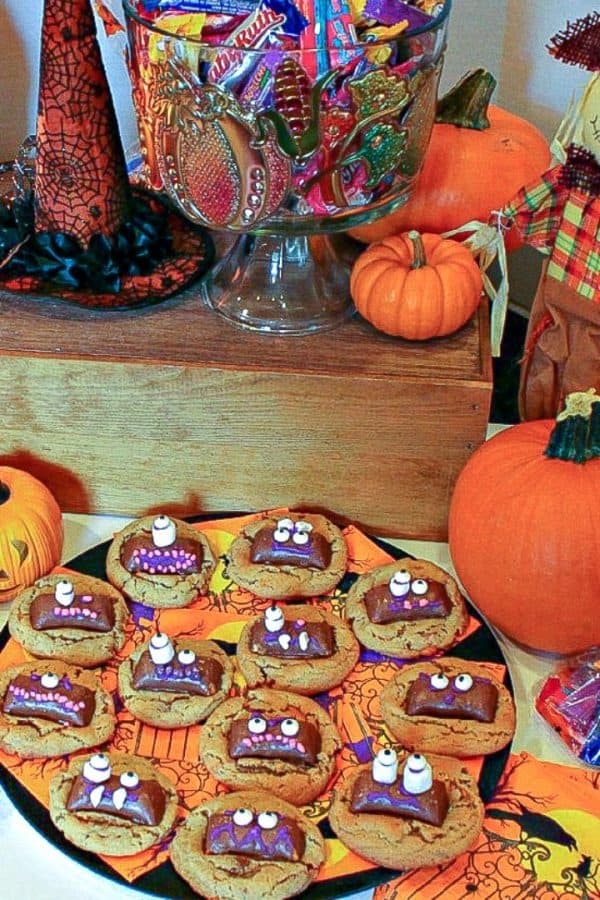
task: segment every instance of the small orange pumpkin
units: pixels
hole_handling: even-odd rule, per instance
[[[0,466],[0,602],[9,601],[38,578],[46,574],[59,562],[63,541],[63,528],[61,511],[51,492],[38,480],[26,472],[8,466]]]
[[[472,455],[457,479],[449,511],[449,548],[456,572],[473,602],[492,623],[516,641],[539,650],[561,653],[577,652],[600,643],[600,566],[598,556],[600,539],[600,398],[592,391],[567,396],[566,409],[556,420],[539,420],[519,424],[494,436]]]
[[[351,276],[350,289],[357,311],[377,329],[391,335],[413,340],[422,340],[449,335],[464,325],[474,313],[480,301],[483,284],[480,270],[469,249],[456,241],[441,238],[438,234],[423,234],[413,231],[390,237],[367,248],[355,262]]]

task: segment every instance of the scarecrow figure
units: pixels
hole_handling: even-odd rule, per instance
[[[121,308],[152,303],[169,296],[205,272],[213,259],[213,244],[207,233],[166,207],[163,200],[130,187],[115,114],[97,40],[95,22],[90,0],[45,0],[42,30],[39,97],[33,173],[30,182],[22,179],[15,196],[0,198],[0,289],[56,296],[79,305],[101,308]]]
[[[593,387],[600,392],[600,13],[595,12],[572,23],[552,38],[548,49],[552,56],[563,62],[585,68],[593,74],[576,109],[566,117],[557,136],[561,146],[560,163],[543,175],[539,181],[523,188],[503,212],[518,228],[524,241],[549,255],[539,283],[530,318],[521,370],[519,398],[522,419],[555,418],[568,393]]]

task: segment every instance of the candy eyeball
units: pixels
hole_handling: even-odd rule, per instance
[[[303,546],[309,544],[309,536],[308,532],[298,531],[294,531],[292,538],[293,543],[299,546]]]
[[[119,780],[121,785],[125,788],[132,789],[139,785],[139,777],[135,772],[131,771],[127,771],[122,773]]]
[[[285,736],[292,737],[298,734],[300,728],[299,724],[297,720],[293,718],[287,718],[282,721],[280,725],[281,731]]]
[[[75,595],[73,584],[65,579],[57,582],[55,589],[55,600],[62,606],[68,606],[73,602]]]
[[[177,658],[180,664],[187,666],[192,664],[195,660],[196,656],[195,652],[189,649],[183,649],[178,652]]]
[[[277,814],[273,812],[267,811],[259,814],[257,821],[260,828],[267,830],[273,829],[277,825],[279,818]]]
[[[389,583],[390,593],[395,597],[401,597],[406,595],[410,588],[410,574],[405,568],[394,573]]]
[[[433,782],[433,776],[432,769],[428,761],[422,754],[414,753],[407,758],[402,775],[404,789],[409,793],[414,794],[421,794],[431,789]]]
[[[233,816],[233,821],[236,826],[243,827],[250,825],[253,820],[253,815],[252,811],[246,808],[241,808],[234,811]]]
[[[443,690],[448,687],[449,683],[449,678],[444,674],[440,672],[431,675],[430,679],[430,683],[431,687],[435,690]]]
[[[424,579],[417,579],[412,582],[411,587],[412,593],[418,596],[421,596],[426,594],[429,588],[428,582]]]
[[[471,689],[473,685],[473,680],[471,676],[467,673],[461,673],[455,677],[454,682],[454,686],[458,691],[465,692]]]
[[[273,533],[273,539],[279,543],[285,543],[289,540],[293,530],[293,523],[289,520],[281,520],[277,523],[277,527]],[[285,524],[282,523],[290,523],[289,527]]]
[[[95,754],[90,759],[85,762],[82,773],[84,778],[89,781],[98,784],[108,780],[111,776],[111,766],[108,757],[104,754]]]
[[[59,686],[60,681],[59,676],[54,673],[47,672],[42,675],[40,680],[41,686],[47,689],[53,689]]]
[[[250,718],[248,724],[248,731],[252,734],[262,734],[266,731],[267,723],[265,719],[261,716],[255,715]]]
[[[166,665],[172,660],[175,654],[175,650],[169,636],[158,631],[151,639],[149,645],[149,651],[151,659],[155,665]]]
[[[384,765],[393,765],[397,760],[397,755],[396,751],[392,748],[382,748],[377,754],[377,758],[380,763]]]
[[[372,770],[372,776],[374,781],[381,784],[394,784],[397,778],[398,772],[398,763],[396,751],[391,748],[383,748],[377,754],[373,761]]]
[[[176,525],[167,515],[159,515],[154,520],[152,526],[152,540],[155,546],[159,548],[168,547],[175,543],[176,537]]]
[[[312,532],[313,528],[312,524],[304,520],[300,520],[295,523],[294,527],[294,531],[298,534],[308,534]]]

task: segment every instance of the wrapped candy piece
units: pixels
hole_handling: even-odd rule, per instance
[[[572,659],[569,664],[559,669],[547,679],[536,699],[536,709],[554,729],[569,749],[582,761],[593,766],[600,767],[600,648],[596,648]]]
[[[418,7],[401,0],[366,0],[362,14],[363,18],[376,21],[382,25],[392,26],[402,20],[407,20],[409,30],[421,28],[430,24],[432,16]]]

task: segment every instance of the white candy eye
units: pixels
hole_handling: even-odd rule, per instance
[[[252,734],[261,734],[265,732],[267,727],[266,720],[260,716],[253,716],[248,723],[248,731]]]
[[[244,827],[250,825],[253,819],[253,814],[251,810],[245,808],[241,808],[236,810],[233,814],[233,821],[236,826]]]
[[[119,780],[121,785],[126,788],[131,789],[137,787],[139,784],[139,777],[135,772],[131,771],[126,772],[122,773]]]
[[[418,596],[425,595],[429,588],[428,582],[423,579],[415,579],[411,585],[411,589],[414,594]]]
[[[383,765],[392,765],[397,762],[397,755],[396,751],[391,748],[385,748],[380,750],[377,754],[377,760]]]
[[[294,530],[294,522],[289,518],[283,518],[277,521],[277,528],[290,531],[290,532]]]
[[[167,515],[160,515],[154,519],[152,526],[152,539],[155,546],[159,548],[168,547],[175,543],[176,537],[176,525]]]
[[[263,812],[259,814],[257,821],[260,828],[267,830],[273,829],[278,824],[279,818],[277,814],[273,812]]]
[[[395,572],[391,579],[390,578],[389,586],[392,596],[397,597],[401,597],[407,594],[410,588],[410,573],[406,570],[400,570]]]
[[[436,673],[431,675],[430,679],[430,683],[431,687],[435,690],[443,690],[448,687],[449,680],[445,674],[441,673]]]
[[[90,759],[85,762],[83,769],[83,777],[89,781],[96,784],[100,784],[108,780],[111,776],[111,766],[108,757],[104,754],[95,754]]]
[[[408,756],[406,761],[406,765],[410,768],[412,772],[418,772],[423,771],[427,767],[428,763],[426,759],[422,754],[415,753]]]
[[[284,543],[288,541],[291,534],[290,530],[278,527],[273,534],[273,538],[276,542],[280,543]]]
[[[55,591],[55,600],[62,606],[68,606],[73,602],[75,595],[73,586],[71,582],[67,580],[61,580],[56,584]]]
[[[47,689],[52,689],[56,688],[59,684],[60,680],[57,674],[51,673],[44,673],[41,677],[41,686]]]
[[[411,754],[407,759],[403,771],[403,787],[408,793],[415,794],[423,793],[431,789],[433,782],[433,776],[431,767],[426,758],[420,754]]]
[[[295,531],[292,536],[292,540],[294,544],[300,546],[308,544],[309,540],[309,534],[305,532],[301,532]]]
[[[458,691],[465,692],[471,689],[473,685],[473,680],[470,674],[464,673],[460,673],[454,680],[454,686]]]
[[[192,650],[188,649],[184,649],[179,651],[177,657],[179,662],[183,665],[190,665],[194,662],[196,658],[196,654]]]
[[[281,731],[285,736],[292,737],[298,734],[300,726],[297,720],[292,718],[288,718],[283,720],[280,725]]]
[[[298,520],[293,527],[296,533],[307,534],[312,532],[313,528],[312,524],[303,520]]]

